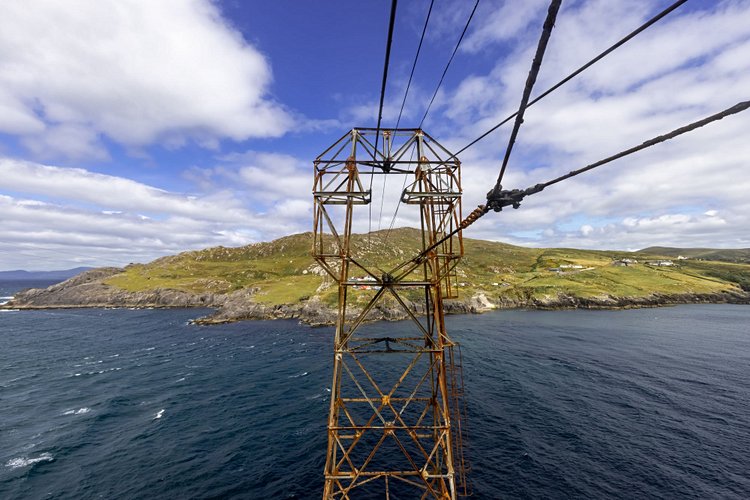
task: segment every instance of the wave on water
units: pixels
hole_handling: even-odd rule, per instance
[[[89,412],[90,412],[90,408],[85,407],[77,410],[69,410],[64,412],[63,415],[78,415],[85,414]]]
[[[19,309],[0,309],[0,312],[19,312]],[[0,305],[4,304],[5,303],[0,303]]]
[[[313,400],[323,398],[327,400],[328,399],[328,395],[331,391],[330,388],[323,388],[320,392],[311,396],[306,397],[307,400]]]
[[[165,411],[165,409],[161,409],[154,417],[153,420],[160,419],[163,415]]]
[[[304,377],[309,375],[309,372],[305,372],[295,375],[291,375],[287,378],[295,378]]]
[[[14,296],[0,296],[0,305],[3,305],[8,302],[14,298]]]
[[[11,469],[15,469],[29,466],[41,462],[49,462],[54,460],[54,457],[49,453],[43,453],[37,457],[33,458],[28,458],[22,457],[14,458],[8,461],[5,465]]]
[[[84,375],[92,375],[103,374],[109,372],[118,371],[122,370],[122,367],[114,367],[104,370],[93,371],[85,372],[78,372],[73,374],[72,376],[74,377],[78,377]]]

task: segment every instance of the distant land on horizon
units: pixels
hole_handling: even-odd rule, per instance
[[[684,248],[657,246],[652,246],[638,251],[635,253],[666,256],[675,258],[682,256],[686,258],[730,262],[750,263],[750,248],[731,249],[711,248]]]
[[[40,271],[15,270],[5,271],[0,271],[0,280],[15,280],[19,281],[34,280],[65,280],[84,272],[95,268],[92,267],[78,267],[64,270]]]

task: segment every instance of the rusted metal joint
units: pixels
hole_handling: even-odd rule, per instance
[[[350,173],[356,170],[356,158],[352,156],[350,156],[346,161],[345,167]]]
[[[392,163],[393,159],[390,156],[384,160],[381,167],[382,169],[385,173],[389,173],[392,169]]]
[[[459,226],[462,230],[467,228],[477,220],[484,215],[489,211],[489,207],[484,205],[480,205],[472,211],[460,224]]]
[[[395,422],[393,421],[389,421],[385,422],[384,434],[387,435],[395,435],[395,430],[394,425],[395,427]]]

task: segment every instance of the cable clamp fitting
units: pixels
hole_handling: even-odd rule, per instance
[[[496,212],[500,212],[504,207],[511,206],[515,209],[519,209],[521,201],[527,196],[542,191],[546,187],[542,184],[538,184],[532,187],[523,190],[519,189],[507,190],[502,190],[502,185],[498,184],[492,190],[487,193],[487,207]]]

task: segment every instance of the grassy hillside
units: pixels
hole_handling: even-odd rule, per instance
[[[480,292],[496,298],[546,298],[564,294],[585,298],[606,296],[641,297],[653,294],[713,293],[742,288],[750,291],[750,265],[694,259],[674,260],[672,266],[648,265],[647,261],[671,255],[660,248],[650,255],[644,250],[634,253],[614,251],[596,251],[569,249],[537,249],[518,247],[502,243],[465,239],[465,256],[458,268],[461,298],[468,298]],[[336,292],[310,256],[311,232],[289,236],[270,242],[235,248],[218,247],[162,258],[147,264],[129,265],[124,272],[108,279],[106,283],[130,291],[143,291],[158,288],[169,288],[193,292],[225,293],[245,288],[256,288],[255,301],[268,304],[291,304],[316,296],[329,303],[336,302]],[[392,231],[386,240],[386,231],[356,236],[352,242],[356,258],[386,270],[414,255],[419,247],[419,231],[407,228]],[[639,260],[625,266],[621,259]]]

